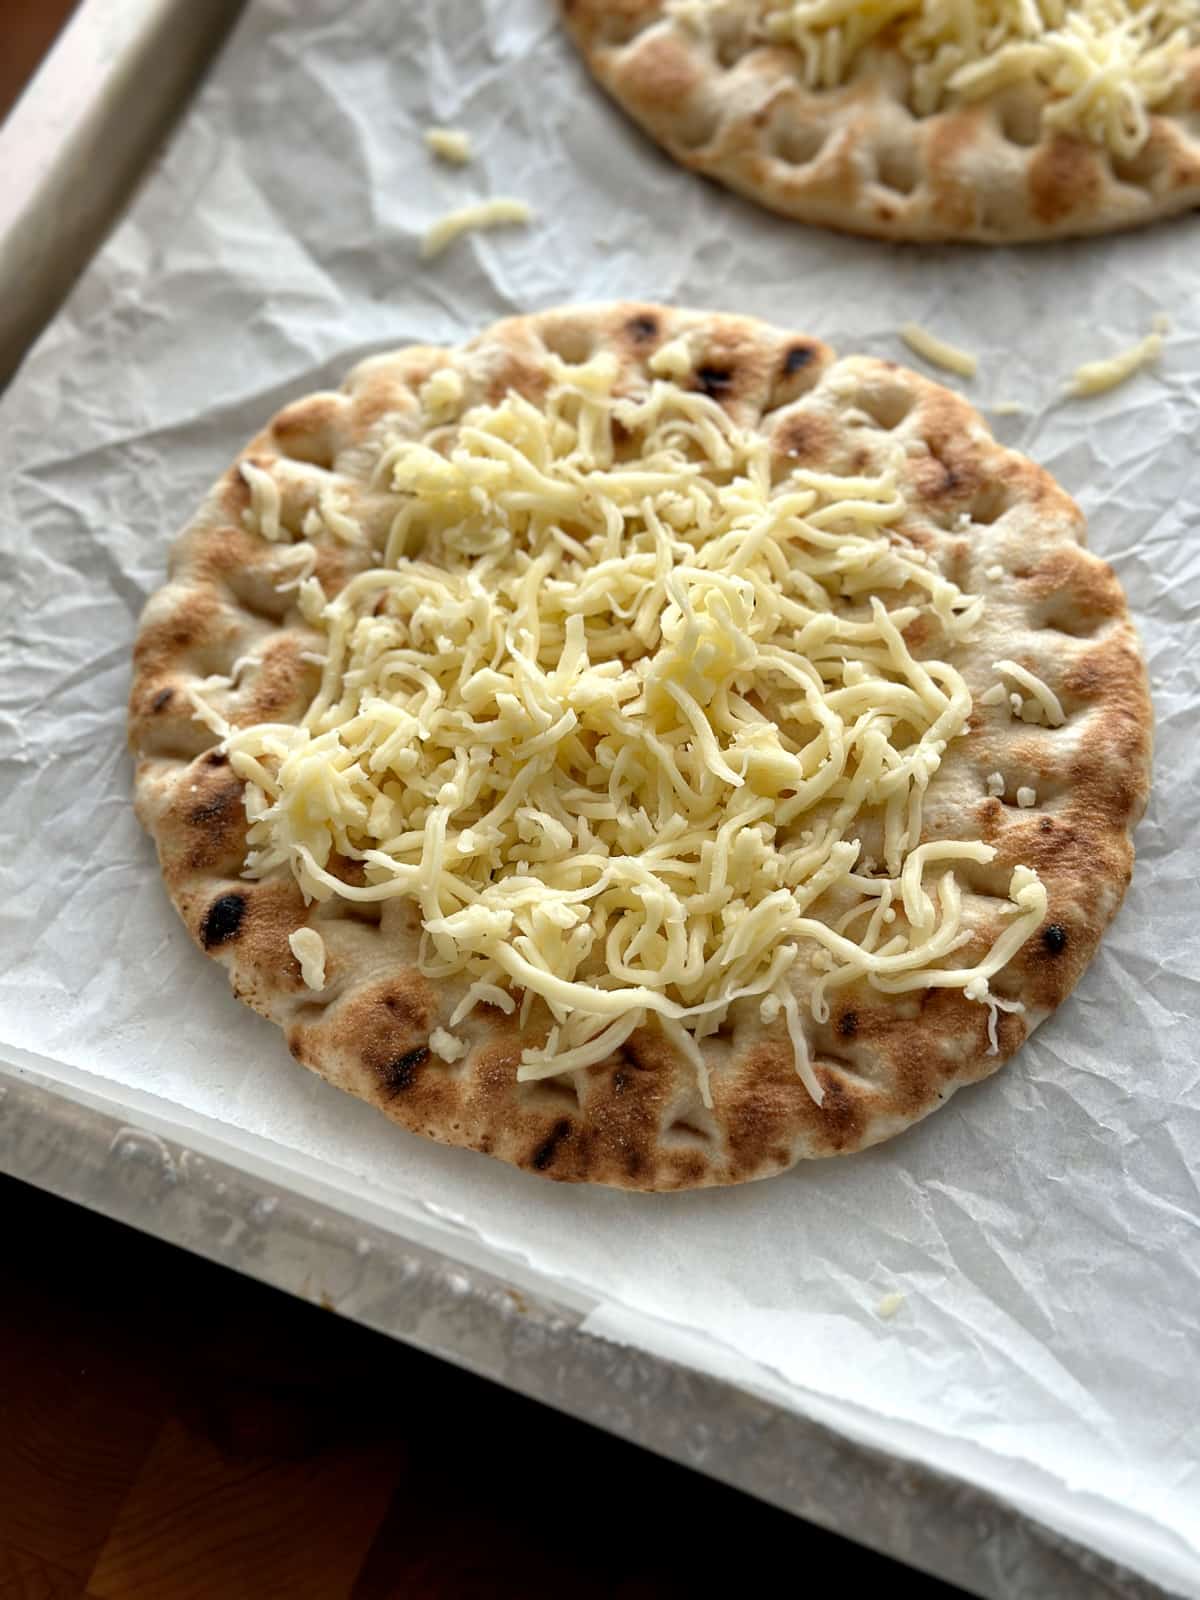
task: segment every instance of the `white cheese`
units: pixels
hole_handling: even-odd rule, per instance
[[[964,377],[974,377],[978,367],[977,359],[973,354],[942,339],[915,322],[910,321],[902,325],[899,331],[902,339],[917,354],[929,363]]]
[[[993,669],[1005,675],[1031,694],[1046,724],[1052,727],[1062,726],[1066,720],[1065,713],[1058,698],[1042,679],[1030,670],[1011,660],[1004,659],[993,663]],[[1021,696],[1013,694],[1014,709],[1019,715],[1022,708]]]
[[[459,413],[464,396],[465,388],[461,374],[452,367],[438,368],[420,387],[418,395],[424,416],[434,425],[443,424]]]
[[[301,722],[232,729],[197,694],[198,714],[220,732],[247,796],[249,877],[290,870],[309,899],[412,900],[421,916],[421,970],[464,987],[450,1029],[480,1003],[518,1011],[526,1043],[516,1075],[526,1082],[603,1062],[639,1027],[659,1028],[695,1071],[702,1100],[712,1102],[703,1042],[744,998],[790,1042],[797,1072],[816,1102],[823,1096],[808,1039],[837,986],[862,981],[887,994],[947,985],[978,995],[1045,917],[1046,891],[1031,871],[1013,872],[1005,930],[971,967],[954,967],[953,954],[971,939],[954,865],[992,861],[996,850],[978,841],[922,840],[922,800],[948,746],[967,730],[972,695],[948,659],[913,657],[904,633],[920,617],[950,646],[969,636],[984,606],[903,544],[902,456],[876,476],[780,470],[763,435],[739,429],[712,399],[658,379],[639,395],[616,395],[617,362],[603,354],[577,366],[550,358],[548,391],[538,407],[517,395],[466,410],[435,449],[399,434],[383,441],[375,483],[394,505],[386,551],[328,602],[315,577],[300,584],[300,607],[326,638],[321,688]],[[458,402],[436,373],[422,406]],[[866,816],[875,819],[877,861],[860,860]],[[441,1029],[431,1047],[449,1061],[461,1041]],[[357,883],[337,876],[337,858],[360,865]],[[803,1011],[795,987],[802,970],[812,973]]]
[[[281,498],[279,487],[269,472],[249,461],[241,461],[239,468],[240,475],[250,491],[251,504],[242,514],[243,526],[270,542],[278,542],[286,536],[280,520]]]
[[[681,335],[659,348],[651,357],[648,364],[651,372],[657,376],[678,381],[684,378],[691,372],[693,363],[689,344],[685,336]]]
[[[1072,134],[1130,159],[1141,150],[1150,134],[1149,114],[1168,100],[1182,81],[1186,53],[1200,38],[1196,0],[942,0],[765,0],[764,33],[771,39],[793,45],[799,53],[803,78],[810,88],[834,88],[850,79],[861,56],[886,28],[890,46],[906,59],[910,108],[920,117],[1026,83],[1043,104],[1041,118],[1046,129]],[[693,25],[704,26],[706,12],[714,21],[721,0],[705,7],[683,0]]]
[[[1018,807],[1027,809],[1036,806],[1037,802],[1036,791],[1030,786],[1019,786],[1016,792],[1016,798]]]
[[[987,792],[990,797],[997,798],[1004,796],[1006,785],[1003,774],[998,771],[993,771],[986,779]]]
[[[876,1315],[884,1320],[890,1320],[895,1316],[905,1303],[906,1297],[902,1292],[892,1292],[882,1297],[876,1307]]]
[[[448,1063],[454,1063],[467,1053],[468,1047],[466,1043],[445,1029],[435,1028],[429,1036],[429,1047],[439,1058]]]
[[[464,165],[470,161],[473,153],[470,135],[464,130],[435,126],[427,129],[424,135],[424,141],[428,149],[438,158],[455,165]]]
[[[1163,348],[1162,332],[1157,329],[1136,344],[1110,357],[1081,365],[1072,376],[1069,391],[1073,396],[1084,397],[1107,392],[1128,380],[1145,367],[1157,361]]]
[[[428,260],[439,254],[464,232],[475,230],[484,230],[509,225],[530,223],[533,216],[532,208],[524,200],[508,197],[498,197],[493,199],[463,206],[446,214],[428,229],[421,244],[421,257]]]
[[[289,946],[300,965],[302,980],[308,988],[318,992],[326,986],[326,948],[320,933],[309,927],[302,927],[289,934]]]

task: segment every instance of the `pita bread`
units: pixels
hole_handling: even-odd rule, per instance
[[[738,317],[620,303],[508,319],[459,349],[410,348],[360,364],[338,391],[311,395],[283,409],[221,478],[171,549],[168,583],[148,601],[137,638],[130,716],[138,814],[155,839],[167,890],[199,946],[226,968],[236,995],[282,1027],[294,1058],[414,1132],[484,1152],[551,1178],[662,1190],[760,1179],[807,1157],[853,1152],[901,1131],[1001,1064],[1073,988],[1122,898],[1132,867],[1130,832],[1147,800],[1151,720],[1144,669],[1121,588],[1110,568],[1085,550],[1082,513],[1042,469],[999,445],[963,398],[889,361],[836,358],[821,342]],[[709,394],[735,423],[764,437],[781,475],[801,466],[847,475],[901,460],[902,539],[987,602],[976,636],[950,654],[976,701],[965,734],[951,742],[927,792],[923,838],[983,840],[997,848],[994,862],[960,871],[975,953],[1004,925],[1008,879],[1019,864],[1035,868],[1048,892],[1048,918],[991,983],[996,998],[1025,1008],[993,1015],[997,1049],[989,1047],[989,1010],[951,987],[887,995],[861,980],[835,991],[827,1022],[811,1024],[809,1041],[823,1104],[803,1087],[782,1019],[764,1023],[757,1000],[734,1003],[721,1030],[702,1043],[713,1104],[703,1105],[695,1071],[651,1019],[607,1059],[560,1078],[517,1082],[522,1048],[546,1039],[548,1019],[538,1003],[522,1035],[519,1015],[480,1005],[454,1028],[467,1050],[452,1064],[430,1051],[431,1034],[446,1026],[463,986],[426,977],[418,967],[420,911],[408,898],[371,906],[335,898],[308,905],[286,866],[255,881],[242,876],[248,842],[244,791],[214,733],[193,715],[192,691],[214,673],[233,680],[205,694],[232,726],[299,722],[318,688],[320,636],[297,608],[295,537],[331,486],[361,534],[357,542],[310,530],[315,574],[329,596],[378,560],[398,499],[377,486],[379,459],[397,436],[422,437],[421,386],[445,368],[461,377],[464,404],[497,402],[512,390],[539,404],[553,353],[572,363],[611,351],[627,394],[645,392],[655,352],[688,350],[679,387]],[[1003,658],[1039,674],[1062,702],[1064,725],[1048,728],[984,703]],[[247,463],[278,487],[278,541],[248,530]],[[319,932],[326,954],[323,989],[307,987],[289,937],[304,928]],[[913,652],[937,653],[913,631]]]
[[[802,55],[791,45],[765,42],[757,25],[759,0],[723,0],[719,28],[708,37],[665,0],[559,0],[567,27],[599,83],[678,162],[796,220],[891,240],[1017,242],[1117,231],[1200,205],[1200,36],[1185,59],[1182,82],[1150,118],[1150,137],[1135,154],[1125,156],[1046,127],[1041,114],[1049,96],[1033,80],[920,117],[907,104],[909,70],[884,33],[858,57],[848,81],[830,90],[805,87]]]

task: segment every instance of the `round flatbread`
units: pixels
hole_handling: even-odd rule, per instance
[[[1072,989],[1120,902],[1132,867],[1130,832],[1147,799],[1151,720],[1143,665],[1117,577],[1085,549],[1082,513],[1042,469],[999,445],[962,397],[888,361],[837,358],[819,341],[738,317],[622,303],[512,318],[457,349],[410,348],[360,364],[340,388],[289,404],[247,447],[172,547],[169,580],[148,602],[137,639],[130,716],[138,814],[155,838],[167,889],[197,943],[228,970],[235,994],[281,1026],[296,1060],[415,1131],[555,1178],[663,1190],[760,1178],[807,1157],[855,1151],[901,1131],[1004,1061]]]
[[[1200,20],[1189,0],[989,0],[966,8],[932,0],[559,0],[567,27],[597,79],[630,115],[678,161],[791,218],[896,240],[1018,242],[1120,230],[1194,208],[1200,203]],[[1063,49],[1030,36],[1031,18],[1041,19]],[[985,44],[972,49],[976,28]]]

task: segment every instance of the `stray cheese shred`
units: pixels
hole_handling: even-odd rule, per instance
[[[326,947],[320,934],[312,928],[303,927],[289,934],[289,945],[301,968],[302,980],[308,988],[318,991],[325,987],[326,977]]]
[[[509,197],[498,197],[493,199],[464,206],[448,213],[441,218],[426,232],[421,245],[422,259],[430,259],[439,254],[464,232],[513,225],[529,224],[533,216],[532,208],[523,200]]]
[[[472,142],[469,134],[464,130],[436,126],[426,129],[424,136],[424,142],[432,154],[443,160],[456,165],[465,165],[473,158]]]
[[[810,89],[832,89],[851,80],[864,53],[886,32],[888,45],[903,57],[909,68],[908,105],[920,117],[999,93],[1015,85],[1034,84],[1046,96],[1041,115],[1045,128],[1089,140],[1127,159],[1136,156],[1150,136],[1149,114],[1169,100],[1182,83],[1186,53],[1200,40],[1200,20],[1194,0],[759,0],[760,33],[770,40],[793,45],[800,55],[804,80]],[[729,0],[671,0],[668,11],[701,32],[716,27],[732,10]]]
[[[1084,397],[1107,392],[1125,382],[1145,367],[1157,361],[1162,351],[1164,326],[1156,326],[1154,330],[1143,339],[1132,346],[1110,357],[1081,365],[1073,374],[1068,392],[1075,397]]]
[[[414,901],[422,918],[421,970],[462,996],[448,1022],[454,1029],[479,1002],[544,1018],[545,1041],[525,1049],[516,1076],[526,1082],[605,1061],[636,1028],[653,1022],[694,1067],[702,1099],[712,1102],[703,1044],[741,1001],[792,1046],[796,1070],[816,1103],[824,1096],[809,1041],[839,987],[862,981],[887,994],[949,985],[986,1004],[989,982],[1046,916],[1046,891],[1033,871],[1017,867],[984,951],[958,875],[997,853],[983,842],[924,838],[923,799],[949,745],[966,731],[973,698],[948,655],[971,635],[984,607],[915,553],[898,530],[906,508],[895,468],[852,478],[779,465],[762,433],[740,430],[712,399],[657,378],[640,395],[616,394],[617,362],[604,353],[576,366],[550,357],[548,393],[537,407],[517,394],[467,410],[427,442],[396,434],[385,443],[375,478],[395,507],[385,550],[328,603],[311,577],[299,593],[327,645],[320,688],[301,723],[230,728],[208,709],[246,791],[250,878],[289,869],[309,900]],[[461,385],[443,379],[424,395],[437,418],[461,398]],[[940,655],[915,659],[905,639],[914,624],[945,643]],[[462,1041],[439,1029],[434,1052],[453,1061]],[[955,953],[974,941],[971,964],[955,966]]]
[[[978,368],[977,358],[971,353],[943,340],[915,322],[910,321],[902,325],[899,331],[901,337],[910,348],[929,363],[961,376],[969,378],[975,376]]]

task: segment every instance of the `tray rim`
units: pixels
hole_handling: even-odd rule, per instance
[[[178,0],[80,0],[0,126],[0,286],[5,315],[0,328],[0,390],[14,376],[22,360],[55,315],[79,274],[96,254],[189,101],[202,74],[223,43],[246,0],[207,0],[203,8]],[[97,148],[105,151],[102,163],[90,160]]]

